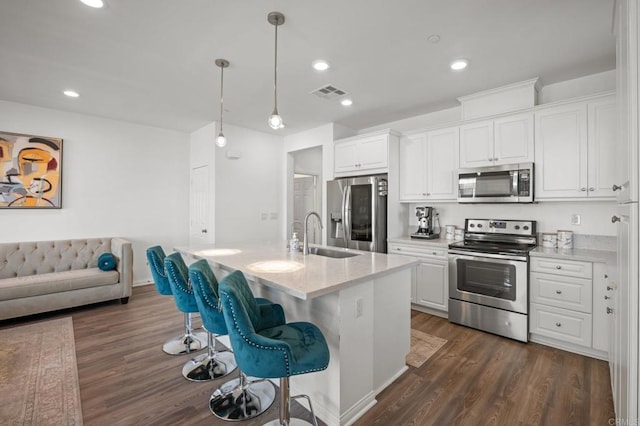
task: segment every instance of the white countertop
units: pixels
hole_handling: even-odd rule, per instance
[[[538,246],[530,252],[530,256],[535,257],[546,257],[569,260],[582,261],[605,263],[614,266],[616,265],[616,252],[614,251],[575,248],[571,249],[545,248],[547,247]]]
[[[398,255],[376,253],[330,247],[329,249],[358,253],[357,256],[339,259],[315,255],[304,256],[300,253],[289,253],[285,241],[271,241],[269,242],[250,242],[182,247],[175,247],[176,251],[195,258],[208,260],[213,266],[228,270],[241,270],[247,278],[284,292],[292,296],[305,300],[341,290],[351,285],[414,266],[420,261],[416,258]]]

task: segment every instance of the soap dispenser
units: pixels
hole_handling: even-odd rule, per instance
[[[289,242],[289,251],[292,252],[298,252],[299,250],[299,240],[296,232],[292,232],[292,237]]]

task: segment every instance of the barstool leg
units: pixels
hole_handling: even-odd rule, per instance
[[[168,354],[173,355],[182,355],[191,353],[203,349],[207,347],[207,339],[206,332],[193,332],[191,317],[191,313],[184,313],[184,319],[185,333],[181,336],[176,337],[166,342],[163,346],[163,351]]]
[[[198,356],[190,360],[183,366],[182,373],[186,379],[197,382],[214,380],[226,376],[238,367],[237,366],[233,353],[229,351],[218,352],[216,349],[216,340],[213,334],[208,332],[207,334],[208,340],[208,349],[207,353]]]
[[[211,412],[217,417],[224,420],[233,420],[231,421],[250,419],[255,417],[261,414],[271,406],[275,399],[275,386],[268,379],[250,379],[238,368],[239,374],[239,378],[228,381],[215,390],[211,396],[209,403]]]
[[[290,388],[289,377],[280,377],[279,406],[279,418],[266,423],[264,426],[298,426],[314,424],[314,426],[318,426],[316,417],[309,396],[305,395],[290,396]],[[298,399],[303,398],[307,400],[309,407],[313,424],[299,418],[291,418],[290,411],[290,403],[292,399]]]

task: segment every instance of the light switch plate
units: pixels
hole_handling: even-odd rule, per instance
[[[574,225],[580,225],[581,223],[581,216],[578,214],[572,214],[571,219],[571,224]]]

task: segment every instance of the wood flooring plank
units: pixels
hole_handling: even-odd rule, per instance
[[[450,323],[446,319],[415,311],[411,311],[412,328],[448,340],[446,344],[418,369],[412,367],[377,396],[378,403],[356,422],[356,426],[421,425],[581,425],[605,425],[614,417],[608,365],[604,362],[533,343],[526,344]],[[45,319],[73,316],[80,391],[85,425],[230,425],[212,416],[208,407],[209,396],[220,381],[204,383],[189,382],[180,375],[188,356],[170,356],[161,351],[164,341],[183,333],[183,317],[170,297],[158,295],[153,286],[135,287],[129,305],[111,302],[0,322],[0,329]],[[258,426],[277,417],[277,402],[263,416],[237,425]],[[296,405],[294,415],[307,416],[306,412]],[[194,326],[201,324],[196,316]]]

